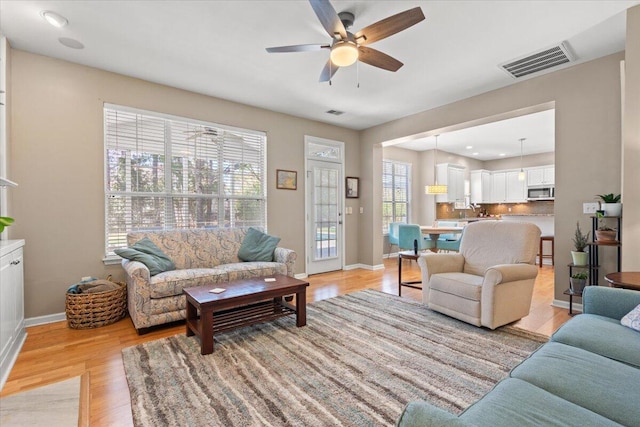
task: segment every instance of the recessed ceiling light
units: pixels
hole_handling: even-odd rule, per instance
[[[58,39],[60,43],[67,47],[75,49],[83,49],[84,45],[80,42],[74,39],[62,37]]]
[[[475,156],[479,155],[479,152],[474,152],[471,154]]]
[[[502,157],[506,156],[506,153],[501,153],[498,155]]]
[[[60,28],[64,27],[68,24],[68,20],[64,17],[56,12],[48,11],[43,11],[39,13],[48,23],[55,27]]]
[[[473,148],[473,146],[469,145],[465,147],[467,148],[465,149],[469,150]]]

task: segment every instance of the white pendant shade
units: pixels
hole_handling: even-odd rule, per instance
[[[438,135],[435,136],[436,142],[435,140],[434,163],[434,185],[429,185],[425,186],[425,194],[430,195],[447,194],[448,190],[447,185],[438,184],[437,177],[437,151]]]

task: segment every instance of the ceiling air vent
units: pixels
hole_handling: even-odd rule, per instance
[[[342,111],[335,110],[331,109],[331,110],[326,111],[326,113],[337,116],[344,114],[344,112]]]
[[[498,66],[514,78],[518,78],[552,68],[573,61],[573,58],[568,49],[566,43],[563,43],[506,63],[501,64]]]

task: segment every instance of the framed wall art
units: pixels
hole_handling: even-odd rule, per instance
[[[281,170],[277,168],[276,175],[277,173],[276,182],[276,188],[278,189],[297,190],[297,171]]]
[[[346,177],[346,198],[358,198],[359,196],[359,178],[355,177]]]

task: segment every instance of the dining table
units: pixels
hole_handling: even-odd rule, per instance
[[[428,234],[430,238],[434,243],[434,247],[430,249],[433,252],[438,252],[437,243],[439,238],[441,234],[455,234],[462,233],[464,227],[460,226],[420,226],[421,232],[424,234]]]

